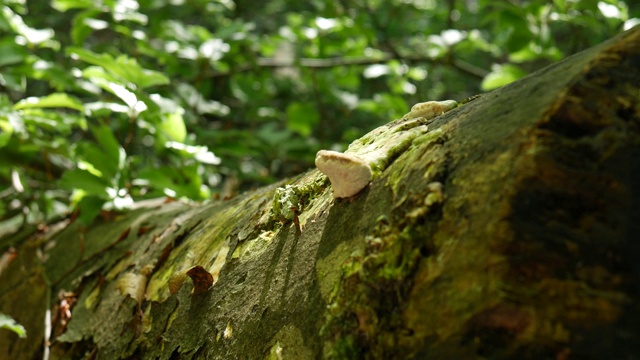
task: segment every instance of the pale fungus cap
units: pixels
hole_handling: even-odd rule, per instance
[[[457,102],[453,100],[447,100],[443,101],[431,101],[418,103],[413,106],[408,114],[406,114],[404,118],[408,118],[423,117],[427,119],[430,119],[440,115],[456,107],[457,106]]]
[[[344,198],[353,196],[359,192],[368,185],[372,178],[372,172],[370,166],[361,158],[357,156],[328,150],[320,150],[316,156],[315,163],[317,168],[328,177],[332,185],[334,198]]]

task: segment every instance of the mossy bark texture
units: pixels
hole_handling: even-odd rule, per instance
[[[74,222],[63,222],[3,239],[4,260],[0,275],[0,312],[10,315],[26,327],[29,336],[23,340],[3,329],[0,338],[0,359],[37,359],[48,351],[51,359],[312,359],[323,358],[348,359],[507,359],[636,358],[640,352],[640,33],[637,27],[607,42],[459,106],[426,125],[364,190],[350,199],[333,199],[328,181],[316,169],[288,182],[296,193],[295,217],[284,217],[271,211],[276,184],[224,201],[201,204],[166,203],[104,218],[86,230]],[[199,276],[188,270],[201,265]]]

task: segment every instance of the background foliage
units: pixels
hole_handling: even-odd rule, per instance
[[[311,1],[277,0],[258,2],[246,0],[4,0],[0,15],[0,222],[0,233],[27,223],[39,223],[79,208],[80,220],[88,223],[102,210],[124,209],[141,199],[165,196],[198,200],[232,196],[235,192],[294,175],[312,167],[315,152],[321,148],[344,149],[349,142],[373,128],[407,112],[414,102],[450,98],[458,100],[504,85],[561,58],[598,43],[640,22],[640,5],[618,0],[465,0],[373,0]]]

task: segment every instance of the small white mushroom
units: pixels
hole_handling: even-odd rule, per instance
[[[372,173],[370,165],[366,163],[363,159],[357,156],[328,150],[320,150],[316,156],[315,163],[317,168],[328,177],[332,185],[334,198],[344,198],[353,196],[359,192],[368,185],[372,178]]]
[[[447,100],[443,101],[431,101],[419,103],[415,104],[411,109],[409,113],[403,116],[403,119],[410,119],[419,117],[423,117],[428,120],[435,117],[440,115],[456,107],[457,106],[457,102],[453,100]]]

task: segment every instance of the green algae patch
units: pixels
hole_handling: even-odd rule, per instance
[[[321,334],[329,338],[325,344],[326,354],[336,355],[358,353],[365,347],[372,358],[383,358],[391,356],[402,356],[402,349],[398,349],[396,353],[390,351],[407,335],[407,329],[402,325],[402,313],[396,310],[404,308],[411,286],[411,278],[422,258],[430,254],[432,246],[430,237],[439,214],[435,211],[429,212],[425,210],[424,199],[428,194],[424,193],[407,198],[402,205],[392,210],[390,215],[378,217],[372,232],[365,237],[362,252],[352,253],[343,261],[338,281],[331,290],[324,326]]]

